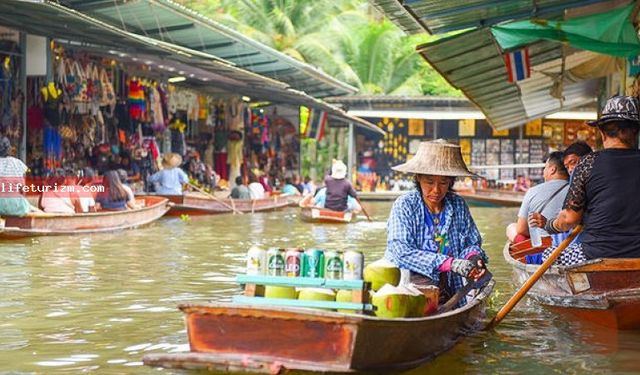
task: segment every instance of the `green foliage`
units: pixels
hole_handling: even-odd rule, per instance
[[[318,67],[329,74],[359,88],[361,94],[416,95],[438,95],[461,96],[460,92],[454,89],[416,53],[415,46],[432,38],[425,35],[406,36],[389,21],[376,18],[366,0],[181,0],[180,3],[229,26],[254,39],[299,60]]]

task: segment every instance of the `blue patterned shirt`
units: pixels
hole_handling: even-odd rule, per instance
[[[438,284],[440,276],[439,267],[450,257],[463,259],[473,252],[477,252],[487,260],[486,255],[481,247],[482,240],[479,232],[464,200],[455,193],[447,193],[444,199],[443,221],[439,225],[438,231],[440,235],[445,236],[448,243],[444,250],[435,240],[433,227],[428,219],[430,217],[424,202],[418,191],[414,191],[399,197],[394,203],[387,224],[387,248],[384,256],[399,267],[428,277]],[[448,281],[451,288],[456,291],[463,286],[465,282],[462,277],[452,272],[448,272]]]

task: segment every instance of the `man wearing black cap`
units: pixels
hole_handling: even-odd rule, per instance
[[[570,187],[562,210],[557,217],[549,220],[539,214],[534,214],[529,223],[533,226],[543,227],[548,233],[564,232],[582,222],[583,227],[581,242],[572,244],[561,254],[556,263],[562,265],[570,265],[597,258],[631,258],[640,257],[640,201],[637,197],[637,191],[640,184],[640,150],[638,150],[638,134],[640,129],[639,98],[627,96],[614,96],[607,101],[598,120],[587,123],[591,126],[596,126],[602,138],[604,149],[584,156],[574,170]],[[553,248],[548,248],[543,255],[544,260],[552,252]]]

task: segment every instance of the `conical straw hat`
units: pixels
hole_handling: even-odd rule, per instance
[[[418,150],[414,157],[403,164],[397,165],[391,169],[401,172],[430,175],[461,177],[467,176],[472,177],[479,177],[468,170],[461,155],[460,146],[446,142],[445,140],[439,139],[438,140],[426,142],[421,142]]]
[[[182,163],[182,156],[176,153],[167,153],[163,156],[162,163],[162,164],[165,169],[169,169],[177,167],[181,165]]]

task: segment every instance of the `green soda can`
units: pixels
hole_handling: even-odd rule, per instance
[[[267,275],[272,276],[284,276],[285,272],[285,253],[284,249],[276,248],[270,248],[267,252]]]
[[[325,268],[324,275],[327,279],[331,279],[340,280],[343,278],[343,260],[341,252],[331,250],[326,252],[325,253]]]
[[[303,260],[302,275],[304,277],[320,278],[324,277],[324,251],[320,249],[309,249],[304,252]]]

